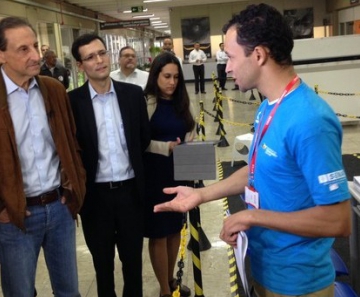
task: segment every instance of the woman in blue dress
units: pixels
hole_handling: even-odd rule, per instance
[[[171,53],[165,52],[156,57],[151,66],[148,81],[144,91],[146,95],[151,128],[152,140],[145,155],[146,192],[145,237],[149,237],[149,252],[152,265],[160,286],[160,297],[170,297],[172,292],[176,289],[176,281],[173,275],[180,244],[180,234],[185,214],[171,212],[157,213],[152,212],[154,205],[173,199],[173,196],[163,194],[162,188],[170,186],[187,185],[187,181],[174,181],[173,148],[182,142],[192,141],[195,134],[195,122],[188,94],[186,88],[182,69],[176,56]],[[189,297],[191,293],[188,287],[181,285],[180,290],[181,296]]]

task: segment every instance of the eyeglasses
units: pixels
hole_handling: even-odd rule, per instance
[[[105,50],[101,50],[96,53],[93,53],[89,55],[81,60],[83,62],[91,62],[96,61],[97,57],[104,58],[109,55],[109,51]]]
[[[135,54],[123,54],[125,55],[121,55],[121,57],[128,58],[134,58],[135,60],[136,56]]]

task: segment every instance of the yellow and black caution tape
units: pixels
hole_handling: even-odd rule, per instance
[[[239,126],[252,127],[253,125],[253,123],[239,123],[230,121],[223,119],[222,120],[223,122],[234,126]],[[215,118],[217,117],[208,111],[204,109],[204,113],[205,113],[211,117],[214,118]]]
[[[344,114],[336,113],[337,116],[343,117],[356,119],[360,119],[360,116],[348,115]]]
[[[229,245],[227,247],[227,252],[229,264],[229,268],[230,284],[231,297],[239,297],[238,277],[236,260],[233,248]],[[223,210],[224,218],[226,217],[228,212],[229,212],[228,201],[227,197],[222,198],[223,206]],[[218,176],[219,180],[223,180],[223,168],[221,163],[218,159],[217,164],[218,172]]]
[[[198,125],[199,125],[199,130],[198,132],[199,140],[204,141],[205,141],[206,137],[205,130],[205,125],[204,112],[203,101],[200,101],[200,113]]]
[[[255,105],[259,106],[260,104],[259,102],[255,102],[243,101],[234,99],[230,97],[228,97],[221,95],[221,99],[223,100],[227,100],[232,102],[248,105]]]
[[[354,96],[360,96],[360,93],[351,93],[337,92],[333,92],[321,90],[319,90],[319,86],[315,84],[314,89],[317,94],[324,94],[338,96],[349,96],[347,97]],[[360,119],[360,116],[350,115],[338,113],[335,114],[338,116],[347,118]]]
[[[323,94],[338,96],[360,96],[360,93],[351,93],[337,92],[325,91],[321,90],[317,90],[318,93]]]

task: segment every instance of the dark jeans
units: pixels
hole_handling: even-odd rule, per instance
[[[80,296],[78,288],[78,280],[76,254],[75,231],[75,222],[71,215],[67,206],[61,203],[60,199],[45,205],[28,206],[27,208],[32,214],[25,219],[26,232],[22,232],[19,228],[10,223],[0,223],[0,255],[2,288],[4,296],[28,297],[33,295],[35,290],[34,287],[35,282],[36,266],[40,249],[43,248],[47,269],[48,269],[52,288],[56,296],[61,297],[76,297]]]
[[[217,72],[219,84],[219,87],[223,89],[224,88],[225,88],[226,81],[227,79],[227,75],[225,70],[226,68],[226,64],[217,64]]]
[[[124,280],[123,297],[142,297],[142,259],[143,237],[143,210],[137,192],[135,178],[132,182],[128,183],[115,189],[110,189],[95,185],[94,190],[90,195],[86,208],[81,214],[84,236],[88,247],[92,255],[94,267],[96,272],[97,288],[99,297],[116,297],[114,277],[114,266],[115,248],[116,246],[122,264],[123,280]]]
[[[199,92],[199,85],[200,87],[200,91],[203,92],[205,91],[205,81],[204,79],[205,69],[204,65],[193,65],[193,69],[195,80],[195,92]]]

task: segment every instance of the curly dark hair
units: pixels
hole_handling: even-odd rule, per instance
[[[279,65],[291,65],[292,61],[291,52],[294,45],[293,37],[291,29],[280,12],[273,7],[263,3],[256,5],[250,5],[238,14],[233,16],[231,20],[223,27],[223,32],[226,33],[229,28],[235,26],[237,31],[237,43],[245,47],[245,52],[247,56],[253,51],[255,47],[260,45],[268,48],[271,56]]]
[[[183,72],[178,58],[174,54],[167,52],[163,52],[155,57],[152,63],[150,68],[149,77],[144,91],[145,95],[151,95],[155,96],[158,100],[161,95],[160,89],[157,82],[160,73],[163,67],[169,64],[173,64],[177,65],[179,71],[178,82],[172,98],[174,102],[175,111],[177,115],[185,120],[187,131],[191,131],[194,127],[195,123],[190,111],[190,101],[188,93],[186,87]]]

